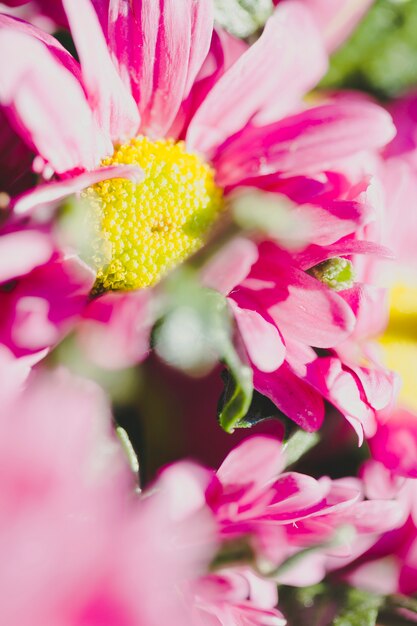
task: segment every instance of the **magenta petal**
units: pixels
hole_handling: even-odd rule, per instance
[[[273,248],[264,246],[260,255],[260,261],[253,268],[249,277],[265,281],[266,285],[256,293],[256,298],[261,307],[265,309],[277,325],[284,338],[288,336],[313,347],[327,348],[332,347],[343,341],[352,332],[355,322],[354,314],[343,298],[323,285],[322,283],[296,267],[287,264],[276,255]],[[246,292],[249,281],[245,281],[242,286]]]
[[[111,4],[108,31],[109,45],[118,62],[121,75],[129,78],[133,95],[138,105],[141,116],[141,131],[152,136],[163,136],[171,126],[183,100],[188,93],[196,75],[202,64],[209,48],[213,24],[212,5],[209,0],[184,0],[180,9],[177,0],[164,0],[154,2],[114,0]]]
[[[285,362],[279,369],[271,373],[265,373],[258,370],[254,370],[254,384],[256,389],[262,394],[266,396],[286,415],[302,428],[308,431],[314,431],[319,429],[324,419],[324,403],[321,395],[292,372],[288,365]]]
[[[365,100],[342,101],[311,108],[271,125],[259,127],[255,126],[244,130],[232,141],[224,147],[219,155],[217,165],[220,179],[228,184],[253,176],[265,175],[277,172],[290,176],[318,172],[329,169],[341,159],[352,155],[358,152],[382,147],[390,141],[396,133],[390,115],[381,107]]]
[[[389,412],[385,415],[386,421],[383,423],[379,423],[375,435],[370,439],[369,444],[373,457],[379,461],[395,475],[417,478],[417,415],[403,407],[399,407]]]
[[[271,437],[258,435],[248,438],[234,448],[225,459],[217,472],[217,476],[223,485],[246,485],[251,482],[259,488],[265,489],[267,484],[273,479],[278,476],[283,469],[285,460],[282,451],[282,446],[279,441]]]
[[[0,29],[0,63],[1,67],[0,94],[0,103],[7,107],[7,112],[14,120],[16,129],[29,146],[34,146],[39,153],[52,167],[58,173],[78,168],[93,169],[111,146],[106,143],[95,123],[81,85],[71,72],[58,62],[55,57],[42,42],[36,39],[11,28]]]
[[[278,9],[268,22],[260,39],[233,65],[217,83],[199,108],[190,124],[187,135],[187,144],[193,149],[210,154],[229,137],[244,127],[254,115],[273,105],[274,119],[283,115],[320,79],[326,68],[326,59],[319,36],[309,12],[297,3],[291,3]]]
[[[124,85],[113,64],[97,16],[89,0],[79,0],[75,3],[71,0],[62,0],[81,62],[83,81],[87,91],[90,105],[102,130],[109,134],[113,141],[128,139],[135,135],[139,126],[139,115],[136,105],[128,88]]]

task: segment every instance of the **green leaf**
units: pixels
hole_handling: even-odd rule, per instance
[[[219,420],[220,424],[225,431],[232,434],[236,428],[247,428],[253,425],[245,419],[251,404],[253,392],[253,376],[252,369],[241,361],[230,339],[223,345],[223,359],[231,375],[228,379],[222,401],[222,405],[219,411]]]
[[[344,607],[333,622],[333,626],[375,626],[377,621],[379,609],[383,603],[383,598],[377,595],[355,588],[350,588],[346,594]]]
[[[305,454],[319,442],[320,438],[319,433],[311,433],[301,430],[297,430],[287,441],[284,447],[286,462],[286,467],[294,464]]]
[[[205,374],[212,369],[219,360],[225,364],[230,374],[219,412],[219,422],[226,432],[232,433],[236,427],[244,427],[251,426],[242,421],[250,406],[253,392],[253,376],[252,369],[241,357],[236,350],[233,339],[234,329],[233,321],[226,297],[216,291],[200,286],[196,272],[189,268],[183,268],[171,276],[165,283],[159,309],[160,320],[154,328],[153,341],[156,351],[161,358],[171,365],[193,375]]]
[[[214,0],[215,12],[215,18],[218,23],[232,34],[238,37],[247,37],[251,35],[264,25],[267,19],[271,14],[273,10],[272,0]]]
[[[139,463],[138,458],[128,435],[125,429],[120,426],[116,426],[116,433],[119,439],[131,469],[134,474],[138,476],[139,470]]]
[[[413,0],[376,0],[376,1],[352,36],[344,46],[333,55],[328,73],[321,83],[323,87],[333,89],[342,87],[357,89],[369,92],[382,99],[394,97],[417,84],[417,39],[415,35],[417,28],[417,2]]]

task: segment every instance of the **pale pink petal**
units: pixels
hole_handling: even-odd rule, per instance
[[[0,28],[11,28],[14,32],[18,32],[25,34],[38,40],[47,46],[48,50],[61,65],[64,65],[79,81],[81,78],[81,72],[79,64],[63,46],[61,45],[57,39],[43,30],[23,20],[14,18],[4,14],[0,14]]]
[[[251,360],[258,369],[265,372],[271,372],[275,370],[283,363],[285,356],[285,346],[277,328],[256,311],[247,309],[241,308],[230,297],[229,304],[232,308],[234,316],[243,339],[245,347]]]
[[[380,533],[393,530],[404,522],[404,512],[402,506],[396,501],[389,501],[382,500],[378,501],[367,501],[357,503],[349,509],[343,513],[343,522],[354,525],[358,532],[363,533]]]
[[[326,506],[325,499],[331,486],[331,481],[327,479],[316,480],[310,476],[294,472],[289,472],[281,475],[271,488],[274,495],[262,518],[292,523],[320,510]]]
[[[225,295],[229,294],[235,286],[241,282],[249,273],[251,266],[255,263],[258,258],[258,251],[256,245],[248,239],[239,237],[234,239],[220,250],[206,265],[203,269],[201,276],[202,283],[206,286],[216,290]]]
[[[93,169],[112,146],[105,142],[94,121],[82,87],[74,75],[58,62],[43,43],[25,34],[2,28],[0,32],[0,102],[15,119],[17,130],[30,146],[34,146],[37,150],[56,172],[60,173],[77,168]]]
[[[277,10],[274,16],[270,18],[261,37],[231,68],[217,83],[199,108],[190,124],[187,134],[187,145],[191,148],[210,155],[215,149],[229,137],[241,129],[258,113],[270,105],[271,101],[275,102],[274,111],[276,117],[286,114],[297,100],[319,80],[326,68],[326,59],[319,36],[308,11],[297,3],[292,3]]]
[[[63,0],[63,5],[65,9],[81,63],[83,81],[87,90],[89,103],[101,128],[110,135],[113,141],[128,139],[135,135],[139,126],[139,115],[136,105],[130,92],[122,81],[113,64],[96,14],[89,0]]]
[[[324,37],[327,49],[331,52],[337,47],[342,44],[372,4],[373,0],[330,0],[297,0],[310,9],[319,28]],[[274,0],[274,4],[278,4],[281,0]]]
[[[106,369],[116,369],[132,366],[142,361],[150,351],[150,333],[154,321],[150,311],[151,297],[149,292],[145,290],[132,293],[108,293],[88,304],[83,314],[83,318],[77,328],[77,333],[82,348],[93,362]]]
[[[163,0],[159,2],[145,2],[141,0],[134,0],[128,3],[123,0],[111,0],[110,7],[108,31],[109,45],[119,65],[121,75],[130,81],[132,93],[138,105],[141,117],[141,131],[152,136],[162,137],[171,126],[183,100],[187,95],[209,49],[213,23],[212,4],[209,0],[184,0],[179,8],[177,0]]]
[[[369,404],[375,409],[379,411],[387,407],[392,402],[395,388],[395,373],[378,366],[372,368],[364,367],[356,367],[350,366],[350,368],[356,375],[360,381]]]
[[[242,485],[253,483],[259,488],[266,488],[269,482],[279,475],[285,465],[285,459],[282,450],[282,443],[271,437],[258,435],[246,439],[232,450],[223,462],[217,472],[217,476],[223,484]]]
[[[354,568],[354,570],[348,574],[347,579],[351,585],[379,594],[388,595],[396,593],[398,591],[401,566],[401,560],[394,554],[389,556],[371,561],[366,562]]]
[[[317,359],[308,366],[306,379],[330,402],[337,407],[354,428],[359,438],[359,446],[363,441],[363,436],[371,437],[375,434],[376,426],[375,413],[364,399],[362,386],[353,373],[349,368],[344,368],[339,359],[332,357],[323,357]]]
[[[391,140],[396,132],[390,116],[385,110],[371,102],[359,101],[336,102],[308,109],[274,124],[259,127],[253,126],[243,131],[223,147],[216,161],[219,180],[224,184],[229,184],[246,178],[279,172],[287,176],[318,172],[332,168],[339,160],[361,151],[381,148]]]
[[[138,166],[132,165],[121,165],[105,167],[96,170],[84,173],[62,180],[41,185],[17,198],[13,205],[14,212],[18,215],[22,215],[27,214],[39,207],[55,205],[70,195],[77,193],[98,182],[109,179],[116,178],[125,178],[137,182],[143,181],[143,173]]]
[[[24,230],[19,231],[1,235],[0,240],[0,282],[4,282],[18,277],[27,273],[36,267],[45,263],[51,258],[53,251],[52,243],[50,237],[46,234],[38,231]]]
[[[175,138],[183,135],[195,113],[209,92],[219,79],[247,49],[248,45],[241,40],[236,38],[217,26],[215,30],[213,30],[210,49],[187,97],[182,103],[177,115],[171,127],[167,133],[168,136]]]
[[[321,394],[317,392],[310,386],[293,373],[285,362],[279,369],[271,373],[265,373],[258,370],[254,370],[254,386],[260,393],[266,396],[286,415],[295,422],[302,428],[309,431],[314,431],[320,428],[324,418],[324,403]]]

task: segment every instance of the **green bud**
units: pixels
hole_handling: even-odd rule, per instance
[[[320,263],[309,270],[308,273],[316,278],[331,289],[335,291],[340,291],[351,288],[355,279],[353,266],[351,262],[345,258],[335,257]]]

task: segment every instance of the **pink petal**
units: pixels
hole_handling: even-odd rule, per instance
[[[14,32],[18,32],[34,38],[45,44],[49,51],[59,63],[63,65],[79,80],[81,79],[81,72],[79,64],[63,46],[59,42],[57,39],[43,30],[25,21],[8,16],[0,13],[0,28],[11,28]]]
[[[413,478],[417,478],[417,415],[403,407],[398,407],[384,415],[386,421],[383,423],[379,423],[375,434],[369,443],[372,454],[372,456],[397,476],[405,476]]]
[[[275,119],[286,113],[294,103],[320,79],[326,68],[326,60],[319,36],[308,11],[298,4],[292,3],[277,10],[274,16],[270,18],[261,37],[231,68],[217,83],[208,95],[191,122],[187,134],[187,143],[190,148],[209,154],[229,137],[244,127],[252,117],[274,102],[274,111]]]
[[[264,519],[271,519],[283,522],[292,523],[305,517],[322,510],[326,505],[325,497],[328,494],[331,483],[329,479],[316,480],[310,476],[294,472],[289,472],[281,475],[271,488],[274,493],[273,499],[265,512]]]
[[[36,267],[44,264],[51,258],[53,251],[53,246],[50,238],[47,234],[37,231],[24,230],[1,235],[0,240],[0,282],[4,282],[18,277],[27,273]]]
[[[104,369],[117,369],[132,366],[142,361],[150,351],[150,334],[153,322],[150,310],[150,293],[145,290],[131,293],[109,293],[91,302],[87,307],[83,315],[83,319],[78,326],[77,331],[82,349],[87,353],[90,359]]]
[[[306,270],[325,260],[338,256],[350,256],[355,254],[368,255],[373,255],[389,259],[393,257],[390,250],[383,246],[374,242],[352,239],[347,239],[323,247],[314,245],[310,246],[300,253],[295,253],[295,258],[302,268]]]
[[[224,185],[253,176],[267,175],[278,171],[287,176],[317,172],[329,169],[341,159],[362,151],[380,148],[391,140],[395,132],[390,115],[379,106],[367,101],[343,101],[314,107],[268,126],[253,126],[241,132],[234,140],[229,142],[218,156],[217,166],[219,179]]]
[[[363,388],[351,370],[342,366],[341,362],[335,357],[323,357],[317,359],[308,366],[306,380],[329,401],[336,406],[351,424],[358,435],[360,446],[363,441],[363,434],[370,438],[375,432],[376,426],[375,413],[363,398]]]
[[[242,336],[245,347],[251,360],[257,368],[264,372],[271,372],[275,370],[283,363],[285,356],[285,347],[278,330],[273,324],[269,322],[256,311],[241,308],[235,303],[233,299],[229,298],[229,304],[232,308],[239,330]]]
[[[21,278],[12,291],[0,293],[0,326],[1,330],[0,341],[9,347],[18,356],[23,356],[52,346],[70,330],[83,311],[95,279],[94,273],[76,258],[52,261],[35,269],[29,274]]]
[[[254,370],[254,386],[261,393],[266,396],[286,415],[295,422],[302,428],[308,431],[314,431],[319,429],[324,419],[324,405],[322,396],[306,383],[293,373],[285,362],[279,369],[271,373],[265,373],[258,370]]]
[[[87,90],[89,103],[101,128],[105,133],[109,134],[113,141],[128,139],[135,135],[139,126],[139,115],[136,105],[128,88],[124,85],[113,64],[97,16],[89,0],[79,0],[75,3],[71,0],[62,0],[81,62],[83,82]]]
[[[125,178],[137,182],[143,181],[143,173],[140,168],[134,165],[121,165],[105,167],[89,172],[80,174],[60,181],[43,184],[17,198],[13,205],[14,212],[18,215],[26,214],[39,207],[51,205],[55,205],[70,195],[77,193],[98,182],[113,178]]]
[[[17,130],[28,144],[35,147],[56,172],[60,173],[77,168],[93,169],[111,147],[103,138],[95,124],[81,85],[71,72],[58,62],[41,42],[27,35],[7,28],[0,31],[0,60],[1,64],[0,101],[14,118]]]
[[[279,441],[271,437],[258,435],[246,439],[232,450],[223,462],[217,472],[217,476],[223,485],[246,485],[251,482],[259,488],[264,488],[270,481],[278,476],[283,469],[285,464],[285,460],[282,451],[282,446]]]
[[[201,277],[202,283],[206,286],[216,290],[225,295],[229,294],[236,285],[243,281],[249,273],[251,266],[255,263],[258,258],[258,251],[256,245],[250,240],[239,237],[234,239],[229,243],[221,248],[219,252],[209,261],[203,269]]]
[[[126,76],[130,81],[132,93],[138,105],[141,117],[141,131],[152,136],[163,136],[171,126],[183,100],[188,93],[209,49],[213,23],[212,4],[209,0],[184,0],[180,8],[177,0],[164,0],[156,2],[145,2],[141,0],[134,0],[128,3],[123,0],[112,0],[110,7],[110,19],[108,27],[109,45],[118,62],[121,75]]]
[[[293,214],[308,225],[309,237],[312,242],[317,245],[327,245],[355,232],[366,220],[369,216],[369,211],[366,206],[358,202],[341,201],[337,202],[333,201],[318,206],[311,204],[306,204],[295,206],[293,210]]]
[[[343,43],[359,21],[363,17],[374,0],[333,0],[329,3],[328,0],[298,0],[310,9],[319,28],[324,37],[327,48],[330,52]],[[281,0],[273,0],[276,5]]]
[[[355,322],[354,314],[343,298],[295,266],[291,265],[287,258],[281,257],[278,249],[271,245],[264,244],[260,250],[260,261],[253,266],[249,279],[241,283],[242,298],[247,293],[257,300],[260,308],[266,310],[277,325],[284,338],[288,336],[313,347],[328,348],[342,342],[352,332]],[[251,278],[266,282],[264,287],[255,292],[250,286]],[[240,291],[236,291],[234,298],[239,303]]]

